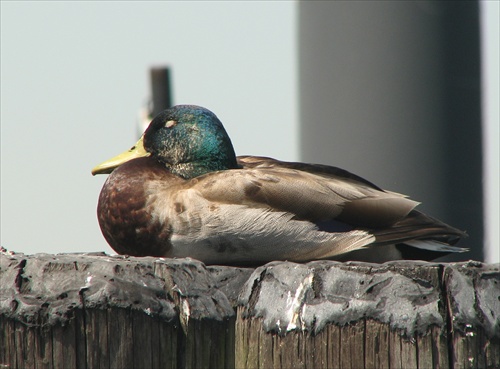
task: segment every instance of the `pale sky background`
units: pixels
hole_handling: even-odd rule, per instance
[[[266,155],[291,160],[298,160],[297,141],[295,6],[290,2],[2,2],[1,10],[1,245],[10,250],[27,253],[44,252],[48,253],[102,251],[113,252],[102,236],[96,218],[97,199],[106,176],[91,177],[90,171],[93,166],[127,149],[135,142],[137,115],[149,96],[149,67],[167,64],[172,67],[174,104],[189,103],[204,106],[215,112],[225,125],[238,154]]]
[[[1,245],[9,250],[27,253],[89,252],[98,251],[114,253],[102,237],[96,218],[97,199],[106,176],[91,177],[90,171],[93,166],[127,149],[136,141],[137,114],[149,97],[149,70],[150,66],[169,65],[172,69],[174,104],[189,103],[205,106],[217,114],[224,124],[239,155],[249,154],[270,156],[285,160],[299,160],[298,144],[297,27],[296,3],[286,1],[266,2],[12,2],[1,1]],[[498,170],[492,174],[490,194],[496,216],[489,223],[498,221]],[[498,136],[498,105],[489,102],[494,115],[490,120],[491,134]],[[490,165],[498,166],[498,137],[494,143]],[[498,222],[494,234],[490,232],[489,237],[498,246]],[[499,261],[494,254],[490,261]],[[487,42],[497,43],[498,37]]]

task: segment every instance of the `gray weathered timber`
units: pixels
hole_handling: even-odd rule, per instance
[[[254,363],[259,363],[257,367],[287,367],[287,360],[292,360],[296,368],[324,367],[363,368],[415,367],[428,368],[448,367],[447,341],[442,339],[446,334],[446,312],[441,302],[444,297],[439,287],[441,265],[437,264],[408,262],[388,263],[381,265],[354,263],[337,263],[320,261],[300,265],[292,263],[271,263],[255,270],[251,278],[255,282],[246,284],[239,301],[240,309],[237,315],[237,335],[275,335],[277,340],[287,340],[287,344],[279,347],[277,352],[265,353],[266,356],[279,357],[277,366],[260,365],[260,357],[254,353],[242,350],[238,356],[237,367],[253,367]],[[300,338],[303,331],[310,332],[314,338],[305,350]],[[291,358],[289,352],[299,352],[303,360]],[[247,320],[259,321],[248,325]],[[259,329],[258,334],[247,330]]]
[[[0,364],[15,368],[127,368],[234,367],[234,309],[224,293],[219,291],[212,275],[201,262],[188,259],[166,261],[158,258],[132,258],[99,254],[69,254],[57,255],[39,254],[31,256],[3,253],[0,257],[0,311],[1,337]]]
[[[0,254],[0,367],[19,368],[233,368],[500,368],[500,266],[475,262],[448,264],[403,261],[379,264],[318,261],[305,264],[274,262],[255,269],[205,265],[192,259],[139,258],[98,254],[25,255],[5,252]]]
[[[400,261],[380,265],[363,263],[340,263],[319,261],[305,264],[275,262],[256,269],[240,294],[236,326],[237,343],[236,366],[244,368],[258,367],[286,368],[292,361],[295,368],[329,367],[358,368],[499,368],[500,336],[499,322],[500,310],[500,277],[498,265],[486,265],[475,262],[448,264]],[[264,349],[252,347],[249,343],[265,341]],[[314,339],[309,341],[301,339],[304,331]],[[304,356],[304,344],[308,357]],[[279,341],[278,345],[269,343]]]
[[[471,262],[467,264],[450,264],[445,269],[444,278],[447,289],[447,304],[451,312],[453,323],[451,335],[453,351],[450,355],[455,368],[489,368],[500,367],[500,348],[497,340],[495,344],[488,338],[494,336],[498,338],[500,330],[500,283],[498,266],[484,267],[479,263]]]

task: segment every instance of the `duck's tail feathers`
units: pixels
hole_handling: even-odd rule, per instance
[[[446,245],[450,246],[455,244],[462,238],[468,237],[466,233],[448,225],[438,220],[424,214],[416,210],[412,210],[406,218],[389,227],[383,229],[377,230],[373,232],[376,238],[376,244],[384,245],[385,244],[409,244],[409,242],[416,242],[420,246],[411,245],[414,247],[424,249],[424,244],[429,245],[426,247],[436,248],[436,244]]]
[[[404,244],[423,250],[427,250],[436,252],[445,253],[458,253],[470,251],[466,248],[456,247],[442,242],[431,240],[411,240],[409,241],[405,241]]]

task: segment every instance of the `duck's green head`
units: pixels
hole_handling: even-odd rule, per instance
[[[190,105],[180,105],[164,111],[155,117],[144,134],[144,148],[168,167],[170,171],[185,178],[190,178],[214,171],[235,168],[237,164],[233,146],[222,124],[215,114],[202,107]]]
[[[171,172],[187,179],[195,177],[213,171],[237,168],[236,158],[232,144],[222,124],[215,114],[202,107],[191,105],[178,105],[164,111],[157,115],[152,121],[142,137],[132,149],[95,167],[92,172],[93,174],[108,173],[121,164],[133,158],[149,155],[165,165]]]

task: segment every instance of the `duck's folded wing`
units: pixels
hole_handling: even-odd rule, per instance
[[[238,165],[242,168],[284,168],[298,170],[315,174],[320,176],[341,178],[345,180],[363,184],[375,189],[382,191],[382,189],[371,182],[361,177],[346,170],[336,167],[328,165],[303,163],[301,162],[290,162],[282,161],[267,157],[257,156],[238,156],[237,159]]]
[[[193,179],[190,185],[209,201],[221,203],[242,204],[252,207],[261,207],[293,214],[295,219],[321,223],[335,220],[347,224],[353,228],[376,228],[389,226],[405,218],[418,203],[400,194],[385,191],[347,172],[331,167],[320,168],[312,165],[308,168],[297,169],[290,165],[258,165],[253,167],[247,166],[241,170],[231,170],[214,173]]]
[[[279,161],[271,158],[263,157],[242,156],[237,158],[239,163],[243,168],[252,168],[265,170],[267,168],[283,168],[305,172],[324,178],[343,183],[345,188],[353,186],[366,196],[359,198],[350,197],[344,204],[341,212],[336,219],[356,227],[367,228],[377,237],[374,244],[383,245],[393,244],[413,240],[436,241],[441,243],[454,244],[461,238],[466,237],[466,233],[450,226],[434,218],[428,216],[414,209],[418,203],[408,199],[403,195],[383,190],[372,183],[360,177],[345,170],[331,166],[312,164]],[[412,247],[427,247],[430,243],[413,242]]]

